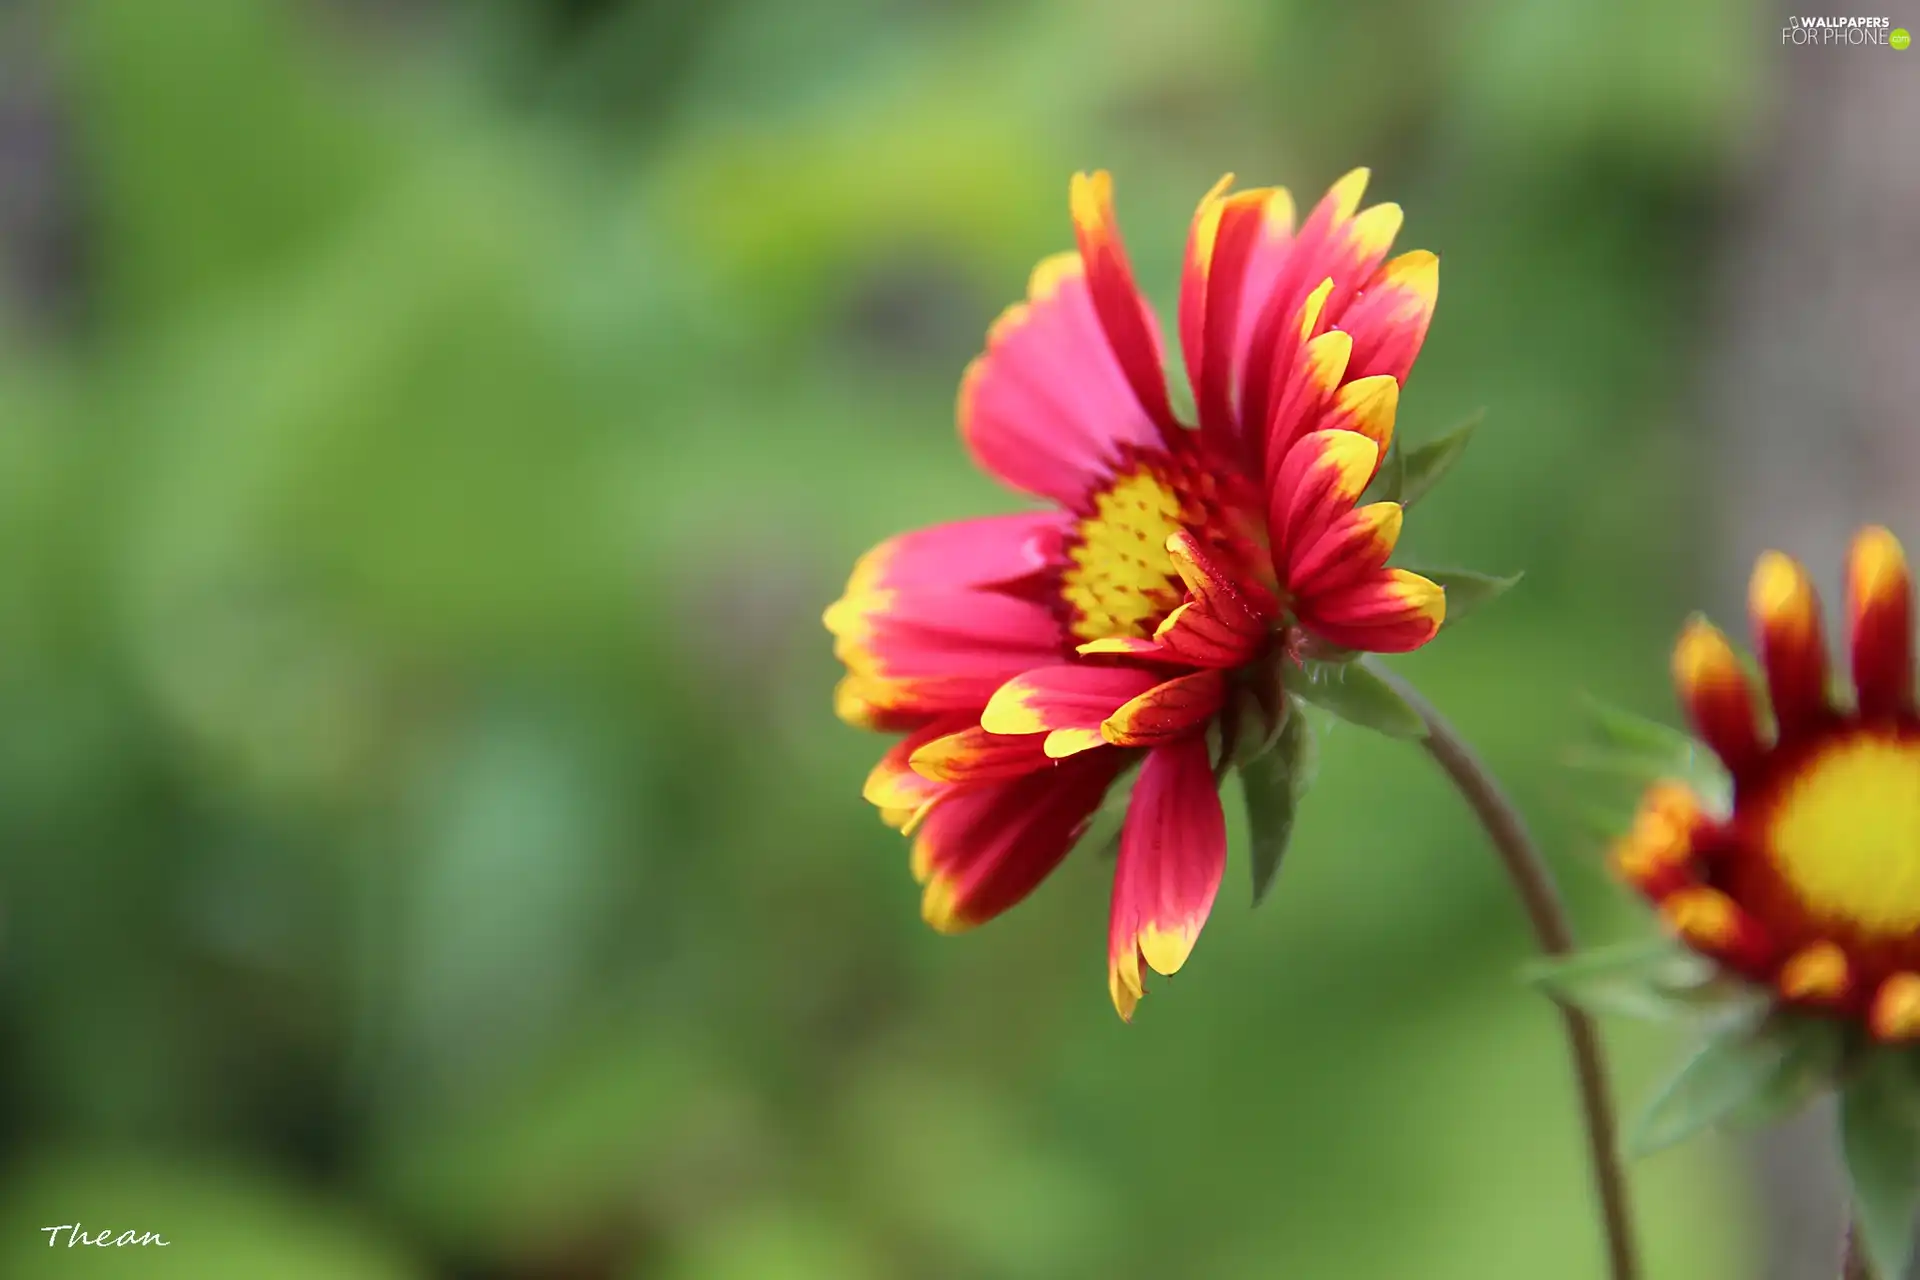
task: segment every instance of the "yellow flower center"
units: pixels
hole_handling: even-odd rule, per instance
[[[1879,736],[1858,736],[1837,741],[1816,755],[1782,795],[1767,828],[1766,841],[1771,858],[1812,915],[1829,924],[1846,924],[1868,937],[1896,937],[1920,930],[1920,743]]]
[[[1079,523],[1077,544],[1068,553],[1073,566],[1065,572],[1060,592],[1073,611],[1070,630],[1082,640],[1122,637],[1148,638],[1161,619],[1181,602],[1184,591],[1165,545],[1169,536],[1182,529],[1182,500],[1172,484],[1148,463],[1123,474],[1093,499],[1093,513]]]

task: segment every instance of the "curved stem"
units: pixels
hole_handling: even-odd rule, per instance
[[[1847,1225],[1843,1238],[1840,1268],[1840,1280],[1873,1280],[1872,1271],[1859,1238],[1858,1225],[1849,1206]]]
[[[1368,665],[1424,719],[1428,732],[1423,744],[1477,816],[1521,902],[1540,950],[1551,957],[1573,951],[1574,937],[1559,891],[1523,820],[1481,760],[1439,711],[1400,677],[1380,666]],[[1616,1123],[1604,1055],[1594,1023],[1585,1013],[1562,1003],[1558,1006],[1574,1065],[1592,1172],[1605,1232],[1612,1280],[1639,1280],[1640,1270],[1632,1226],[1632,1215],[1616,1137]]]

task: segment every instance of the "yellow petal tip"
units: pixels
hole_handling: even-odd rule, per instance
[[[1050,759],[1062,759],[1095,748],[1107,745],[1099,728],[1064,728],[1051,731],[1043,741],[1043,752]]]
[[[1768,619],[1804,612],[1811,604],[1811,586],[1804,571],[1796,561],[1781,552],[1769,550],[1761,555],[1756,563],[1750,586],[1750,606],[1757,616]]]
[[[922,916],[925,922],[936,931],[945,934],[961,933],[971,927],[971,923],[961,914],[956,890],[949,878],[936,872],[926,878],[922,899]]]
[[[1364,195],[1370,181],[1371,171],[1366,167],[1358,167],[1348,172],[1330,188],[1336,222],[1343,222],[1353,217]]]
[[[1140,933],[1138,944],[1142,956],[1149,967],[1163,975],[1176,974],[1189,957],[1197,938],[1197,928],[1185,927],[1163,930],[1156,926],[1150,925]]]

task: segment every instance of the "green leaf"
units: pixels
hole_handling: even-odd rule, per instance
[[[1792,1037],[1776,1033],[1770,1024],[1756,1028],[1750,1018],[1721,1027],[1656,1096],[1629,1134],[1627,1146],[1630,1155],[1644,1156],[1673,1145],[1706,1128],[1729,1120],[1774,1088],[1791,1063]]]
[[[1775,1031],[1787,1041],[1786,1051],[1777,1074],[1764,1088],[1726,1117],[1728,1126],[1751,1130],[1770,1125],[1799,1112],[1814,1098],[1833,1086],[1845,1055],[1846,1037],[1842,1023],[1826,1018],[1781,1019]]]
[[[1677,779],[1692,787],[1711,807],[1724,808],[1731,799],[1731,783],[1721,762],[1708,748],[1684,732],[1590,698],[1586,701],[1603,748],[1578,748],[1567,754],[1567,763],[1576,768],[1620,776],[1642,784],[1664,779]]]
[[[1402,465],[1403,471],[1399,500],[1407,507],[1411,507],[1440,481],[1464,451],[1473,433],[1484,417],[1484,409],[1475,412],[1457,426],[1434,439],[1406,452]]]
[[[1590,697],[1585,699],[1587,709],[1599,735],[1612,747],[1647,754],[1665,756],[1685,755],[1698,746],[1695,740],[1682,731]]]
[[[1388,501],[1400,502],[1404,491],[1406,475],[1406,464],[1404,451],[1397,440],[1390,446],[1375,475],[1360,499],[1360,504]]]
[[[1262,757],[1274,749],[1289,719],[1292,702],[1287,696],[1273,664],[1266,664],[1230,694],[1215,722],[1220,740],[1209,756],[1216,761],[1216,773],[1223,778],[1228,768],[1241,767]]]
[[[1840,1123],[1842,1153],[1852,1187],[1854,1210],[1869,1259],[1880,1277],[1904,1277],[1911,1252],[1913,1220],[1920,1203],[1920,1101],[1908,1054],[1885,1049],[1875,1052],[1842,1093]]]
[[[1358,661],[1332,662],[1308,659],[1296,664],[1288,664],[1283,673],[1283,685],[1295,696],[1352,723],[1392,736],[1407,739],[1421,739],[1427,735],[1427,726],[1420,713],[1378,675]]]
[[[1298,802],[1312,782],[1317,768],[1317,741],[1303,708],[1291,705],[1271,750],[1240,767],[1251,834],[1251,866],[1254,904],[1258,905],[1269,891],[1290,840]]]
[[[1519,583],[1524,574],[1518,573],[1507,576],[1497,576],[1469,570],[1432,569],[1410,565],[1405,567],[1440,585],[1446,591],[1446,613],[1442,627],[1450,627],[1483,605],[1499,597]]]
[[[1666,939],[1624,944],[1531,962],[1522,971],[1526,980],[1557,1001],[1599,1015],[1620,1015],[1658,1022],[1697,1017],[1717,976],[1716,965]]]
[[[1602,774],[1623,779],[1641,785],[1676,776],[1676,769],[1669,760],[1617,749],[1576,746],[1566,749],[1561,758],[1567,766],[1584,772]]]

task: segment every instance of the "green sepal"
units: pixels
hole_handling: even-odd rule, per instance
[[[1427,736],[1427,726],[1420,713],[1383,679],[1359,661],[1337,662],[1308,659],[1285,665],[1282,676],[1284,687],[1295,696],[1346,721],[1393,737],[1418,740]]]
[[[1442,628],[1450,627],[1485,604],[1498,598],[1521,581],[1523,573],[1500,576],[1465,570],[1430,569],[1416,565],[1400,566],[1431,580],[1444,589],[1446,596],[1446,610]]]
[[[1213,745],[1210,758],[1215,761],[1217,777],[1223,778],[1229,769],[1244,767],[1274,749],[1294,708],[1284,688],[1278,663],[1267,663],[1251,671],[1231,689],[1216,722],[1221,727],[1219,743]]]
[[[1279,869],[1292,834],[1298,803],[1315,778],[1318,762],[1318,744],[1304,707],[1290,705],[1271,749],[1239,767],[1250,828],[1250,857],[1253,903],[1262,903]]]
[[[1655,1096],[1627,1136],[1626,1150],[1635,1157],[1648,1155],[1676,1144],[1711,1126],[1734,1125],[1786,1098],[1802,1095],[1813,1064],[1796,1023],[1806,1021],[1789,1015],[1781,1018],[1733,1018],[1710,1029],[1706,1042]]]
[[[1687,752],[1699,745],[1683,731],[1588,696],[1584,701],[1597,733],[1610,747],[1654,755],[1670,755]]]
[[[1665,939],[1624,944],[1529,962],[1522,970],[1523,978],[1554,1000],[1599,1016],[1624,1016],[1650,1021],[1718,1021],[1746,1014],[1764,1005],[1766,996],[1750,986],[1725,979],[1714,963]]]
[[[1846,1058],[1847,1032],[1843,1024],[1830,1018],[1782,1016],[1776,1033],[1788,1037],[1787,1051],[1779,1070],[1768,1085],[1728,1115],[1726,1123],[1729,1128],[1752,1130],[1769,1126],[1797,1114],[1816,1097],[1835,1088]]]
[[[1478,410],[1449,431],[1406,452],[1401,466],[1402,470],[1398,499],[1404,506],[1411,507],[1438,483],[1458,460],[1484,416],[1484,410]]]
[[[1682,731],[1593,699],[1587,699],[1588,710],[1601,745],[1575,749],[1567,754],[1567,763],[1574,768],[1621,777],[1641,786],[1669,778],[1690,786],[1712,808],[1725,809],[1731,801],[1731,781],[1719,759],[1703,744]]]
[[[1406,470],[1405,454],[1397,438],[1389,447],[1374,476],[1356,504],[1363,505],[1384,501],[1401,502],[1405,488]]]
[[[1879,1277],[1905,1277],[1912,1247],[1913,1221],[1920,1204],[1920,1083],[1911,1051],[1881,1048],[1871,1051],[1842,1092],[1840,1107],[1840,1146],[1852,1190],[1852,1204],[1867,1256]]]

